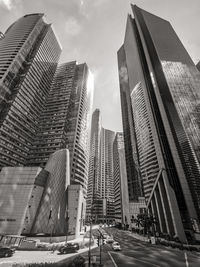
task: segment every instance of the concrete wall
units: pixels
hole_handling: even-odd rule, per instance
[[[83,195],[83,191],[82,186],[77,184],[78,185],[69,185],[68,190],[68,215],[69,219],[68,224],[69,228],[68,229],[68,233],[71,235],[75,235],[75,237],[78,237],[80,233],[82,226],[82,220],[85,216],[85,213],[86,201]]]
[[[51,155],[44,169],[49,172],[49,178],[45,189],[37,216],[31,233],[35,234],[39,233],[43,233],[47,234],[56,235],[66,234],[67,225],[66,220],[67,193],[66,191],[67,187],[70,183],[70,177],[69,173],[70,169],[69,164],[69,153],[68,149],[63,149],[57,151]]]
[[[43,189],[43,187],[35,184],[36,177],[39,175],[42,169],[39,167],[4,167],[0,174],[0,234],[13,234],[17,235],[21,234],[24,226],[24,222],[26,217],[26,213],[33,214],[37,209],[38,205]],[[30,207],[30,199],[33,201]],[[37,196],[37,199],[34,203],[34,200]]]

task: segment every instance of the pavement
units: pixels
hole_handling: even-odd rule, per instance
[[[80,247],[80,248],[76,254],[72,253],[66,254],[60,254],[57,249],[53,252],[50,248],[51,247],[56,246],[58,247],[65,244],[65,242],[61,242],[49,244],[49,250],[44,251],[40,250],[35,251],[31,250],[16,250],[12,257],[6,258],[0,258],[0,267],[6,267],[17,266],[17,264],[20,264],[20,266],[23,266],[23,264],[30,263],[37,263],[54,262],[58,262],[63,261],[63,260],[83,253],[88,251],[88,247],[81,248],[83,244],[88,244],[89,242],[89,238],[84,237],[84,235],[80,235],[79,237],[73,240],[70,240],[69,243],[74,242],[75,242],[79,243]],[[97,246],[96,241],[91,247],[92,250],[96,248]]]
[[[61,254],[56,250],[54,252],[49,248],[49,250],[43,251],[39,250],[35,251],[31,250],[16,250],[16,251],[12,257],[6,258],[0,258],[0,267],[3,267],[22,266],[28,263],[42,263],[59,262],[71,257],[78,256],[79,254],[83,254],[88,252],[88,247],[83,247],[85,248],[80,248],[77,253]],[[89,238],[84,237],[84,233],[77,238],[69,241],[67,242],[71,243],[72,242],[79,243],[80,247],[85,244],[85,245],[89,243]],[[60,242],[49,244],[49,247],[57,246],[59,247],[60,246],[65,244],[65,240],[64,242]],[[97,244],[98,243],[94,242],[94,245],[91,246],[91,250],[97,248]],[[92,229],[98,229],[98,225],[93,225]],[[89,227],[87,227],[87,231],[89,231]],[[112,267],[111,264],[110,267]]]
[[[76,254],[72,253],[66,254],[61,254],[57,251],[51,252],[53,251],[16,251],[14,255],[12,257],[8,258],[0,258],[0,266],[3,267],[10,267],[16,264],[19,264],[20,262],[20,266],[23,266],[23,264],[30,263],[37,263],[54,262],[58,262],[70,257],[81,254],[89,250],[87,249],[89,248],[81,248]],[[93,249],[97,247],[97,245],[96,244],[92,246],[91,249]]]
[[[73,256],[81,254],[88,251],[88,248],[81,248],[76,254],[72,253],[66,254],[61,254],[57,251],[51,252],[53,251],[16,251],[14,255],[12,257],[8,258],[0,258],[0,267],[8,267],[17,266],[17,264],[20,264],[20,266],[23,266],[23,264],[30,263],[37,263],[54,262],[58,262],[62,261],[67,258],[69,258]],[[97,247],[96,243],[95,245],[94,245],[90,248],[93,249]]]
[[[136,239],[141,240],[139,241],[149,242],[149,238],[145,236],[139,235],[139,234],[128,231],[126,231],[126,234],[131,236],[135,238]]]

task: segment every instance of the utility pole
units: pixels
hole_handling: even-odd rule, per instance
[[[91,214],[89,222],[90,220],[90,228],[89,243],[88,258],[88,265],[89,263],[88,267],[91,267],[91,247],[92,231],[92,227],[93,213],[94,203],[95,189],[94,191],[95,183],[95,176],[96,172],[94,167],[94,169],[93,178],[92,193],[91,209]],[[96,157],[95,159],[94,157],[94,166],[95,166]]]
[[[99,234],[100,232],[99,239],[100,253],[100,266],[99,264],[100,267],[103,266],[102,263],[102,248],[101,248],[104,243],[104,237],[100,230],[98,228]]]
[[[89,237],[89,243],[88,258],[88,263],[89,263],[88,267],[91,267],[91,246],[92,232],[92,215],[90,219],[89,218],[90,225],[90,229],[89,234],[90,232]]]
[[[101,247],[103,242],[101,242],[102,241],[103,241],[100,237],[100,262],[100,266],[102,266],[102,258]]]

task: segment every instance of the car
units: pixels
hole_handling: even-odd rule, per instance
[[[113,238],[109,236],[108,236],[106,240],[107,241],[105,242],[109,244],[114,242]]]
[[[15,253],[15,249],[13,248],[12,248],[5,246],[1,246],[0,249],[0,257],[10,257]]]
[[[107,239],[109,236],[107,233],[103,233],[102,236],[103,234],[103,238]]]
[[[61,254],[74,253],[78,251],[79,249],[79,244],[77,243],[68,243],[66,244],[58,249],[58,250]]]
[[[121,249],[120,244],[117,242],[113,242],[112,245],[112,249],[115,251],[120,251]]]

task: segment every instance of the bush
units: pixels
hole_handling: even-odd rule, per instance
[[[70,267],[84,267],[85,265],[85,259],[81,256],[76,257],[73,261],[72,259],[72,262],[67,266]]]
[[[20,262],[20,264],[15,264],[11,266],[16,267],[23,267],[21,266],[26,267],[56,267],[54,266],[61,267],[84,267],[85,265],[85,260],[82,256],[78,256],[72,260],[70,261],[72,262],[60,263],[47,263],[49,262],[43,263],[31,263],[23,264],[23,266]]]
[[[162,239],[160,240],[160,244],[165,246],[169,246],[169,241]]]

